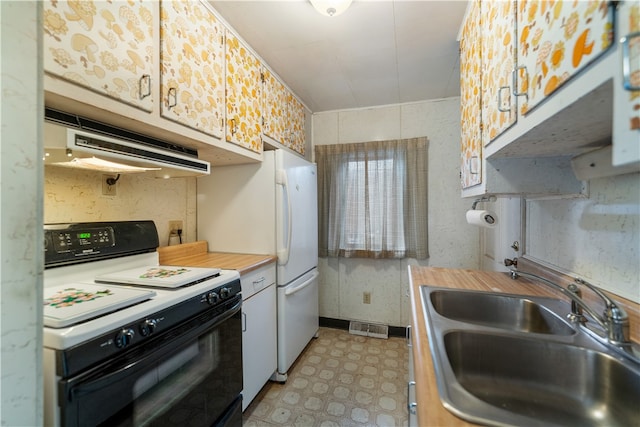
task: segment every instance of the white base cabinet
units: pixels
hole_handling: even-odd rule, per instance
[[[276,370],[277,364],[276,294],[275,277],[275,263],[241,276],[241,280],[243,299],[242,315],[243,327],[242,343],[243,347],[243,397],[242,410],[244,411]]]
[[[407,387],[407,400],[408,422],[408,427],[418,427],[417,410],[417,401],[415,389],[415,380],[412,338],[411,334],[412,332],[412,327],[410,324],[406,329],[409,362],[408,365],[408,371],[409,371]]]

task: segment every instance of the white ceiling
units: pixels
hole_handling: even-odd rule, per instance
[[[457,35],[466,9],[467,1],[393,0],[355,0],[347,11],[338,16],[327,17],[316,12],[307,0],[271,1],[223,1],[209,0],[213,6],[224,19],[283,80],[313,112],[366,107],[459,96],[459,63]]]

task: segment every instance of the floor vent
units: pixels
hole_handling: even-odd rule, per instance
[[[373,324],[355,321],[350,321],[349,328],[349,333],[355,335],[367,336],[369,337],[387,339],[388,337],[388,326],[379,324]]]

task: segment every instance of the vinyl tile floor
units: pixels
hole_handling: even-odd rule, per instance
[[[376,426],[395,427],[408,425],[406,398],[408,375],[408,348],[404,338],[393,337],[383,339],[353,335],[344,330],[321,327],[318,338],[313,339],[290,369],[286,383],[268,382],[245,411],[243,415],[244,427],[295,426],[345,427],[366,426]]]

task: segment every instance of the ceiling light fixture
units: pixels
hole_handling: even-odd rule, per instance
[[[331,17],[339,15],[345,11],[351,4],[353,0],[309,0],[310,2],[317,11],[323,15]]]

